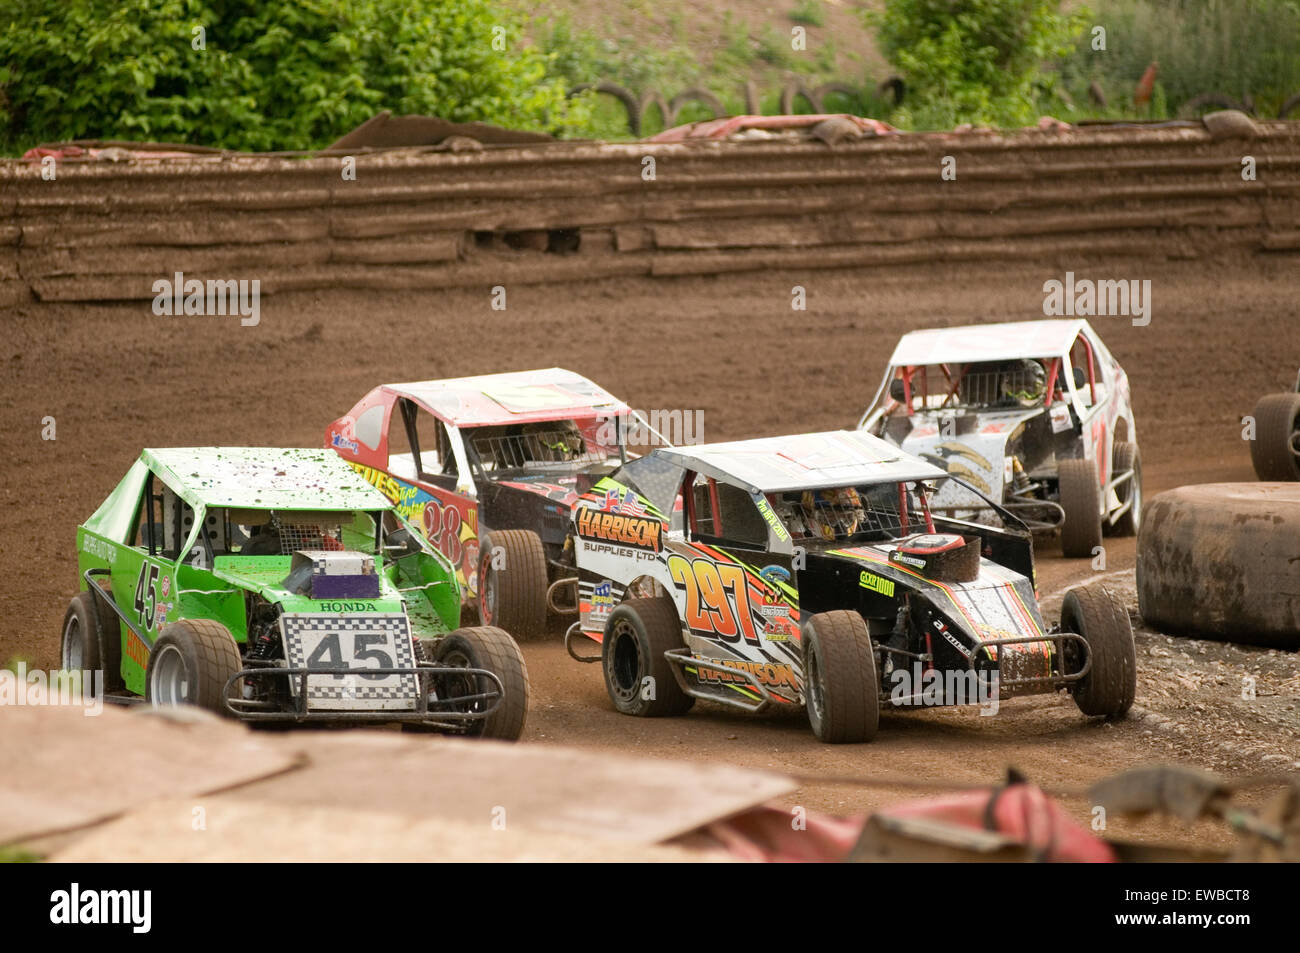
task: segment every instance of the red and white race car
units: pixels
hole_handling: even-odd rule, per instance
[[[588,379],[565,369],[549,369],[378,386],[326,429],[324,441],[389,498],[457,568],[463,600],[477,602],[481,623],[501,626],[520,638],[536,637],[545,631],[548,612],[577,612],[576,605],[556,603],[562,590],[577,591],[570,533],[570,509],[580,494],[627,459],[626,438],[632,413],[627,405]]]
[[[919,330],[901,337],[883,380],[859,427],[947,470],[1006,507],[1035,531],[1060,530],[1063,553],[1069,557],[1092,557],[1105,529],[1119,535],[1136,535],[1141,515],[1141,463],[1127,375],[1086,320],[1044,320]]]

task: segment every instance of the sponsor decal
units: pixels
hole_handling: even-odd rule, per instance
[[[925,568],[926,564],[925,559],[909,556],[896,551],[892,551],[888,557],[890,561],[904,564],[921,569]]]
[[[109,543],[103,540],[88,535],[83,538],[83,549],[88,555],[113,563],[116,557],[116,548]]]
[[[375,603],[371,602],[349,601],[323,601],[319,603],[322,610],[326,612],[346,613],[351,612],[378,612]]]
[[[753,494],[752,497],[762,517],[780,541],[784,542],[790,539],[789,534],[780,519],[762,494]]]
[[[608,615],[614,608],[614,598],[612,590],[612,584],[610,580],[604,580],[593,587],[590,612],[591,616],[603,617]]]
[[[128,657],[142,669],[147,669],[148,663],[149,648],[144,643],[134,632],[128,632],[126,640],[126,650]]]
[[[342,434],[336,432],[331,435],[331,446],[338,450],[343,450],[355,454],[359,452],[359,445],[357,441],[345,438]]]
[[[775,642],[789,642],[792,638],[798,640],[798,629],[791,619],[791,607],[783,604],[762,604],[758,608],[759,615],[764,619],[763,634],[764,641]]]
[[[656,552],[660,551],[663,524],[656,520],[642,517],[626,516],[581,507],[577,512],[575,521],[578,535],[585,538],[609,541]]]
[[[894,581],[863,570],[859,577],[859,583],[861,587],[890,597],[894,596],[895,586]]]
[[[704,659],[709,662],[722,665],[738,672],[746,672],[753,676],[762,685],[773,687],[788,687],[797,691],[797,684],[793,667],[789,663],[757,662],[735,659]],[[747,679],[741,674],[733,674],[702,668],[697,669],[700,680],[706,682],[731,682],[748,683]]]

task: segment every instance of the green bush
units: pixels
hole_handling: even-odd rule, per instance
[[[453,121],[483,120],[519,128],[563,131],[586,118],[565,102],[562,84],[548,77],[548,57],[521,44],[521,21],[484,0],[128,0],[9,0],[10,14],[0,34],[0,149],[19,150],[41,141],[88,138],[178,141],[245,150],[302,150],[322,147],[380,110],[437,115]],[[197,49],[196,26],[204,28],[204,49]],[[504,51],[493,48],[494,38],[504,41]]]
[[[1083,96],[1090,81],[1098,82],[1117,110],[1131,112],[1134,87],[1150,63],[1158,62],[1157,90],[1162,89],[1173,110],[1201,93],[1215,92],[1239,98],[1252,95],[1260,115],[1271,116],[1288,96],[1300,92],[1300,3],[1295,0],[1096,0],[1095,24],[1106,30],[1106,51],[1093,50],[1089,29],[1061,70],[1076,96]],[[1150,115],[1159,117],[1165,114],[1155,108],[1154,96]]]
[[[1059,104],[1054,94],[1054,77],[1042,69],[1044,62],[1066,54],[1084,27],[1086,10],[1068,16],[1060,13],[1058,0],[885,0],[883,13],[866,13],[867,24],[876,27],[878,44],[893,66],[907,78],[908,96],[904,106],[892,118],[901,125],[918,128],[949,128],[961,122],[1010,126],[1027,124]]]

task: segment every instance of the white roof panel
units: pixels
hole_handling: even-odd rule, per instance
[[[712,476],[720,476],[767,493],[830,488],[873,483],[945,477],[946,472],[864,431],[834,431],[659,449],[653,452],[686,468]]]
[[[908,333],[901,338],[890,360],[890,366],[910,366],[1063,356],[1069,350],[1079,332],[1088,325],[1083,319],[1043,319],[1030,321],[919,330]]]

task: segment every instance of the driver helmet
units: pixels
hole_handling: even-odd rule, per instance
[[[861,498],[853,487],[803,492],[801,499],[801,508],[805,523],[811,534],[820,536],[828,541],[841,536],[850,536],[857,532],[865,516]]]
[[[1042,403],[1046,390],[1046,374],[1042,364],[1033,359],[1022,359],[1011,365],[1004,373],[1002,381],[1002,391],[1005,396],[1027,407]]]

